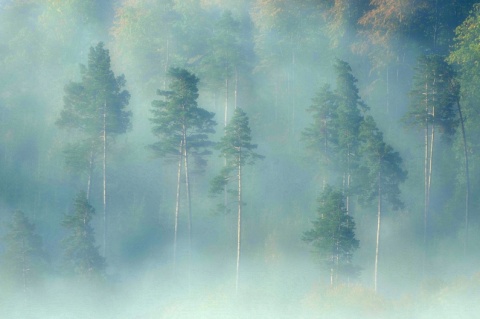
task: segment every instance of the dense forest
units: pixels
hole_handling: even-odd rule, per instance
[[[479,309],[480,215],[480,102],[480,3],[463,0],[0,0],[0,317],[11,318],[434,318],[475,318]]]

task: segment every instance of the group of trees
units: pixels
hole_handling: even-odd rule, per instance
[[[474,249],[472,229],[477,229],[479,203],[473,195],[480,190],[478,108],[479,59],[480,9],[470,1],[292,1],[288,0],[200,1],[65,1],[30,0],[0,3],[0,68],[0,130],[0,199],[2,212],[18,209],[2,215],[2,271],[12,274],[9,278],[22,286],[24,291],[63,254],[65,272],[96,279],[105,276],[109,263],[120,263],[123,245],[161,250],[172,244],[172,265],[179,264],[179,246],[183,235],[191,264],[195,221],[205,217],[217,202],[206,198],[221,197],[220,212],[235,211],[236,285],[238,291],[246,214],[255,212],[260,229],[285,229],[313,245],[333,286],[350,280],[360,273],[359,269],[371,267],[374,291],[378,290],[378,273],[382,271],[382,222],[397,210],[411,216],[411,229],[421,229],[415,238],[423,256],[423,269],[429,267],[441,238],[461,238],[466,256]],[[63,238],[62,253],[46,251],[38,234],[54,233],[47,242]],[[254,166],[245,179],[245,167],[263,158],[265,165],[278,169],[273,178]],[[372,248],[374,258],[357,267],[356,250]],[[365,247],[355,228],[374,235],[375,247]],[[250,190],[252,205],[245,209],[244,196]],[[77,82],[78,62],[86,60]],[[152,128],[148,137],[141,134],[142,127]],[[112,69],[124,71],[126,76],[116,76]],[[265,220],[272,210],[278,218]],[[260,136],[258,149],[252,139]],[[149,163],[147,157],[161,158]],[[220,158],[209,156],[216,150]],[[108,39],[105,45],[97,39]]]
[[[367,204],[377,199],[377,215],[374,286],[376,292],[380,238],[380,231],[383,202],[388,201],[394,209],[402,208],[403,204],[400,198],[400,184],[405,181],[406,175],[399,153],[386,143],[372,116],[366,114],[368,108],[358,95],[357,80],[352,74],[350,66],[346,62],[337,60],[336,65],[337,82],[335,92],[327,85],[321,88],[309,109],[314,121],[305,129],[303,136],[309,150],[319,158],[324,169],[332,175],[330,183],[341,186],[336,192],[327,186],[325,172],[323,185],[324,191],[319,200],[319,219],[314,222],[314,229],[306,233],[304,240],[314,243],[326,257],[332,273],[331,282],[340,274],[351,275],[352,269],[351,260],[353,252],[358,246],[354,231],[355,225],[352,219],[350,205],[351,198],[358,195],[360,203]],[[335,230],[334,235],[324,236]],[[336,267],[331,267],[334,259]],[[326,227],[331,229],[326,233]]]

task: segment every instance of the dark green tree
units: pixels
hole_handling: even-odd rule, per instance
[[[347,213],[350,209],[351,180],[352,176],[358,165],[360,140],[358,138],[360,127],[363,120],[363,114],[368,108],[361,99],[356,84],[358,80],[353,76],[351,66],[346,61],[337,60],[335,64],[336,80],[335,96],[336,95],[338,104],[335,125],[338,131],[337,160],[344,185]]]
[[[332,92],[329,85],[323,85],[320,89],[316,96],[312,99],[312,104],[307,110],[311,115],[313,121],[302,133],[302,137],[308,150],[315,156],[319,156],[321,167],[325,168],[323,181],[325,186],[328,181],[326,175],[333,168],[336,161],[336,153],[338,145],[338,127],[335,123],[339,120],[337,112],[338,102],[336,95]]]
[[[198,163],[205,163],[203,157],[210,153],[209,148],[214,145],[209,139],[209,134],[213,134],[216,123],[213,118],[215,114],[197,106],[198,90],[197,85],[199,80],[195,75],[184,69],[176,68],[171,68],[168,73],[170,80],[169,91],[158,90],[158,95],[163,96],[164,100],[156,100],[152,102],[152,116],[151,120],[153,133],[159,140],[149,146],[157,157],[178,161],[174,241],[174,263],[176,259],[176,250],[179,208],[180,208],[180,182],[182,167],[185,175],[185,186],[188,216],[188,227],[189,241],[191,241],[192,220],[189,175],[189,159],[192,155]]]
[[[303,240],[308,243],[313,245],[316,254],[318,254],[324,267],[330,271],[330,282],[332,286],[336,285],[342,276],[346,278],[354,275],[359,270],[352,265],[352,255],[359,246],[359,242],[355,236],[355,223],[352,216],[348,215],[345,203],[345,198],[341,191],[333,189],[331,186],[326,186],[318,198],[317,219],[313,221],[313,228],[303,233]]]
[[[478,161],[478,157],[480,146],[478,137],[480,134],[478,104],[480,98],[480,94],[477,88],[480,81],[480,68],[478,61],[480,54],[480,49],[477,44],[480,36],[480,4],[475,4],[469,15],[455,31],[455,44],[447,60],[458,68],[459,95],[457,104],[461,123],[462,133],[461,137],[464,148],[465,172],[465,177],[461,172],[459,180],[464,180],[467,188],[466,199],[465,226],[465,237],[464,250],[467,252],[469,222],[469,206],[477,206],[473,209],[477,209],[478,204],[469,201],[468,194],[472,188],[471,194],[475,194],[479,188],[479,179],[470,178],[468,177],[477,175],[476,165],[472,165],[472,173],[469,172],[469,154],[472,158],[471,163]],[[466,131],[468,131],[468,138],[466,132]]]
[[[106,178],[107,162],[107,149],[117,136],[126,132],[130,127],[130,121],[131,113],[125,109],[129,102],[130,95],[128,91],[124,89],[126,82],[123,75],[116,77],[111,69],[109,51],[105,49],[103,43],[99,42],[96,47],[90,47],[87,66],[81,65],[80,69],[81,77],[81,82],[71,82],[65,86],[64,105],[59,118],[56,123],[61,128],[72,130],[79,134],[78,141],[68,146],[65,151],[66,163],[70,168],[87,173],[87,186],[86,197],[90,198],[93,171],[98,157],[102,158],[103,184],[102,192],[103,202],[103,253],[105,257],[107,249],[107,182]]]
[[[4,278],[8,278],[13,287],[21,287],[23,293],[26,299],[28,291],[40,283],[47,270],[48,262],[47,256],[42,247],[42,238],[36,233],[34,224],[30,222],[23,212],[19,210],[14,213],[10,224],[6,234],[3,238],[4,242],[5,251],[2,257],[1,267]]]
[[[220,152],[221,156],[225,158],[226,164],[218,176],[213,179],[211,183],[211,194],[217,194],[223,191],[226,186],[230,185],[234,188],[229,191],[235,193],[237,198],[237,249],[236,272],[236,291],[238,292],[241,251],[242,212],[243,201],[242,194],[242,171],[244,166],[254,164],[256,160],[264,157],[255,152],[257,145],[252,143],[251,131],[247,114],[240,108],[236,108],[231,120],[225,129],[225,134],[216,147]]]
[[[408,111],[405,117],[405,121],[409,124],[422,128],[424,131],[424,237],[423,241],[425,255],[428,241],[427,236],[428,232],[432,177],[435,139],[438,130],[443,137],[449,138],[454,134],[458,124],[458,119],[456,109],[456,104],[458,101],[458,87],[451,84],[454,79],[454,73],[452,69],[445,61],[444,57],[437,55],[423,55],[418,59],[418,63],[414,73],[413,85],[410,95],[411,98]]]
[[[403,207],[403,203],[400,198],[400,190],[399,185],[405,181],[408,173],[403,169],[402,160],[398,152],[395,152],[392,147],[384,142],[382,132],[378,129],[374,120],[371,116],[367,116],[360,127],[360,133],[359,138],[363,141],[360,147],[361,157],[358,176],[361,176],[357,182],[361,183],[361,187],[358,188],[361,196],[362,201],[368,203],[377,200],[377,224],[375,261],[374,278],[374,288],[377,292],[378,265],[380,241],[380,236],[381,218],[385,201],[391,204],[392,208],[396,210]]]
[[[86,193],[82,191],[76,197],[74,203],[73,211],[70,215],[65,215],[61,226],[66,228],[69,233],[67,237],[62,240],[64,252],[64,265],[67,273],[84,278],[91,279],[98,279],[105,275],[105,269],[106,265],[105,260],[99,253],[98,247],[95,244],[95,235],[91,223],[93,217],[95,213],[95,209],[91,206],[86,197]]]

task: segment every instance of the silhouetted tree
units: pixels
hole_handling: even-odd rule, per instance
[[[81,65],[81,82],[71,82],[65,87],[64,106],[59,118],[56,123],[59,127],[77,131],[80,135],[80,140],[66,148],[66,164],[73,166],[78,170],[86,171],[88,176],[86,196],[90,198],[92,175],[97,156],[101,156],[102,160],[103,182],[102,194],[103,200],[103,253],[105,257],[107,250],[107,184],[106,177],[108,145],[112,142],[117,135],[125,133],[130,126],[131,112],[124,110],[129,102],[130,95],[128,91],[123,89],[126,83],[123,75],[116,77],[111,69],[109,51],[105,49],[101,42],[95,47],[90,47],[87,66]]]
[[[398,209],[403,207],[403,203],[400,199],[400,193],[399,185],[405,181],[408,173],[402,168],[402,160],[398,152],[395,152],[392,147],[384,142],[383,135],[377,127],[375,122],[371,116],[367,116],[360,127],[360,133],[359,138],[363,141],[360,147],[361,155],[360,166],[359,170],[363,176],[358,182],[362,184],[359,188],[360,198],[365,202],[371,202],[376,199],[377,201],[377,224],[375,261],[374,278],[374,290],[377,291],[378,265],[380,241],[381,217],[383,210],[383,205],[384,201],[389,202],[394,210]]]
[[[213,119],[215,114],[197,106],[198,90],[197,85],[199,80],[195,75],[184,69],[172,68],[169,71],[170,82],[168,91],[158,90],[158,95],[163,96],[164,100],[156,100],[152,102],[152,130],[158,141],[149,146],[157,157],[178,160],[178,166],[174,240],[174,263],[176,259],[176,250],[179,208],[180,208],[180,181],[182,166],[184,170],[188,218],[188,226],[189,242],[191,242],[191,236],[192,220],[189,175],[189,159],[192,155],[200,163],[204,163],[203,156],[210,153],[209,148],[213,145],[208,136],[215,132],[214,127],[216,123]]]
[[[331,90],[329,85],[323,85],[312,101],[312,105],[306,110],[311,114],[313,122],[302,132],[302,137],[308,150],[321,158],[320,163],[322,167],[325,167],[324,178],[324,187],[327,182],[326,173],[332,169],[337,159],[338,137],[338,127],[336,123],[338,120],[337,107],[338,109],[338,101],[336,96]]]
[[[345,203],[345,198],[341,191],[336,190],[327,185],[318,198],[317,218],[313,222],[313,228],[303,233],[303,240],[312,245],[322,261],[323,265],[330,271],[330,282],[332,286],[339,282],[339,276],[349,277],[356,274],[358,269],[351,264],[353,254],[359,246],[359,242],[355,236],[355,223],[352,216],[348,215]]]
[[[221,171],[219,175],[214,178],[211,183],[211,194],[217,194],[223,191],[225,186],[232,184],[235,180],[233,191],[237,196],[237,250],[236,273],[236,290],[238,293],[239,279],[239,274],[241,251],[242,210],[243,203],[242,194],[242,171],[245,165],[253,165],[257,159],[261,159],[263,157],[254,151],[258,145],[250,143],[252,139],[248,116],[241,108],[236,108],[231,120],[225,129],[225,135],[216,146],[220,153],[226,160],[226,165]]]
[[[98,279],[105,275],[105,259],[99,253],[98,248],[95,244],[95,238],[94,231],[91,225],[92,218],[95,213],[95,209],[91,206],[86,197],[86,193],[82,191],[76,197],[74,203],[73,211],[70,215],[65,215],[62,224],[68,231],[67,237],[62,241],[64,252],[64,264],[66,272],[83,278],[92,279]]]
[[[424,147],[425,151],[424,160],[424,236],[423,240],[425,253],[427,249],[430,201],[434,151],[435,140],[437,129],[447,138],[454,134],[458,123],[456,108],[458,89],[451,85],[454,75],[452,68],[445,62],[444,57],[437,55],[423,55],[418,59],[418,63],[415,71],[411,93],[410,91],[411,99],[408,112],[404,119],[410,124],[423,128],[424,132]]]
[[[30,222],[23,212],[18,209],[13,215],[6,234],[3,238],[5,251],[2,257],[1,265],[3,276],[9,280],[15,288],[20,286],[26,301],[28,291],[40,283],[47,270],[48,262],[47,256],[43,249],[41,236],[36,233],[34,224]]]

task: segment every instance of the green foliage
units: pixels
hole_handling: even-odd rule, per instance
[[[339,174],[340,178],[353,175],[355,170],[359,163],[359,148],[361,141],[358,137],[361,124],[363,120],[363,113],[369,109],[361,99],[356,84],[358,80],[353,76],[351,67],[347,62],[340,60],[336,60],[335,66],[336,78],[336,87],[333,93],[328,85],[322,87],[314,98],[312,106],[307,110],[312,114],[313,122],[303,133],[303,138],[307,145],[307,148],[323,157],[323,163],[335,163],[333,167]]]
[[[87,66],[81,65],[81,82],[70,82],[65,88],[64,107],[56,124],[62,128],[75,129],[88,136],[94,136],[103,131],[103,115],[106,111],[107,125],[107,133],[115,135],[125,133],[130,126],[130,122],[131,112],[124,110],[129,102],[130,94],[124,88],[126,83],[123,75],[116,77],[111,69],[109,51],[105,49],[103,43],[99,42],[96,47],[91,47],[89,53]]]
[[[65,215],[61,225],[70,233],[62,241],[64,252],[64,267],[66,272],[82,278],[93,279],[104,276],[105,270],[105,260],[99,253],[98,248],[95,244],[95,235],[91,223],[95,210],[87,200],[85,192],[80,192],[75,199],[73,211],[70,215]]]
[[[12,219],[7,232],[3,238],[5,247],[5,251],[2,256],[1,271],[6,278],[16,287],[21,287],[25,290],[33,287],[41,282],[42,278],[46,273],[48,264],[48,258],[42,247],[42,238],[36,233],[34,224],[30,222],[23,212],[18,210],[13,214]]]
[[[198,90],[197,85],[199,80],[195,75],[184,69],[176,68],[171,68],[169,71],[170,82],[169,87],[169,91],[158,90],[158,95],[163,96],[164,100],[156,100],[152,102],[152,115],[151,119],[153,133],[159,140],[149,146],[157,156],[162,158],[174,156],[174,157],[181,156],[186,145],[187,152],[191,154],[199,161],[205,155],[209,154],[209,149],[213,144],[209,139],[209,135],[215,132],[214,128],[217,123],[213,120],[215,114],[197,106]]]
[[[388,201],[394,209],[403,208],[404,205],[400,198],[401,191],[399,185],[405,181],[407,177],[407,173],[403,168],[402,159],[399,153],[394,151],[392,147],[384,142],[382,134],[371,116],[367,116],[361,124],[359,138],[362,140],[361,149],[362,158],[359,170],[359,178],[357,182],[362,185],[356,186],[360,193],[359,200],[364,203],[372,201],[380,196]]]
[[[336,78],[336,87],[335,91],[338,101],[338,124],[339,128],[338,141],[339,151],[341,155],[340,159],[344,164],[346,168],[355,153],[357,152],[359,144],[358,135],[360,126],[363,119],[362,113],[368,109],[365,104],[361,99],[358,90],[356,83],[359,81],[353,76],[351,66],[346,61],[337,60],[335,64]]]
[[[240,167],[254,164],[257,159],[262,159],[263,157],[254,151],[257,147],[257,145],[251,143],[252,139],[248,116],[241,108],[237,108],[231,120],[225,129],[225,134],[215,148],[220,151],[220,156],[226,158],[226,165],[220,173],[220,175],[214,178],[211,185],[211,193],[219,193],[223,188],[231,179],[230,174],[235,171]]]
[[[439,127],[446,136],[450,136],[454,134],[458,123],[455,104],[458,100],[458,87],[455,83],[454,79],[455,75],[452,68],[446,63],[444,57],[437,55],[421,55],[418,61],[413,80],[413,86],[410,95],[411,97],[410,110],[406,116],[406,121],[415,125],[423,128],[427,125],[431,125]]]
[[[347,210],[344,201],[344,196],[341,191],[336,190],[329,186],[327,186],[318,198],[317,219],[312,222],[313,226],[311,230],[304,232],[303,239],[307,243],[312,244],[326,269],[331,271],[332,278],[337,278],[338,275],[343,276],[354,275],[355,269],[351,264],[353,253],[359,248],[359,242],[355,237],[355,223],[352,217],[347,214]]]
[[[236,68],[245,63],[244,54],[244,46],[240,22],[234,18],[231,11],[225,11],[215,24],[213,30],[213,34],[209,39],[209,53],[202,59],[204,78],[208,79],[212,79],[216,87],[224,85],[225,80],[232,77]]]
[[[338,127],[336,123],[338,120],[337,107],[338,109],[338,101],[336,96],[331,90],[328,84],[321,87],[312,101],[312,105],[307,110],[312,116],[313,123],[302,132],[302,137],[308,150],[315,154],[319,154],[322,158],[322,163],[329,166],[336,161],[336,148],[338,144]]]
[[[131,112],[125,110],[130,98],[129,92],[124,89],[126,83],[123,75],[116,77],[111,69],[109,51],[105,49],[101,42],[95,47],[90,47],[87,66],[81,65],[81,82],[71,82],[65,86],[64,106],[56,123],[61,128],[72,130],[79,133],[82,140],[75,146],[68,146],[65,153],[67,165],[73,165],[71,169],[80,168],[79,164],[92,153],[97,154],[100,150],[104,128],[104,116],[107,139],[113,140],[115,136],[126,132],[130,127]],[[72,157],[79,156],[78,160]]]

